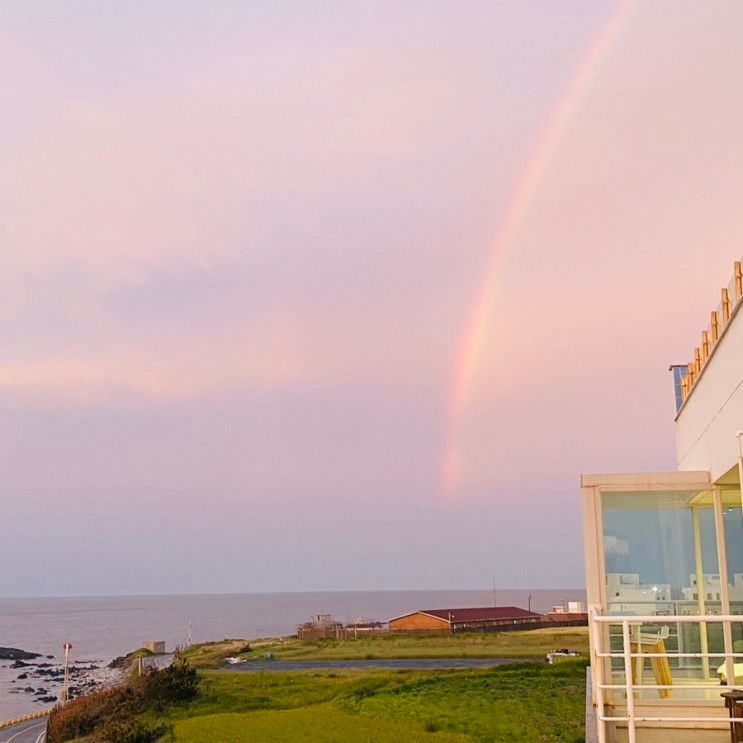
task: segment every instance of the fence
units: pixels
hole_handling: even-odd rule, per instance
[[[46,709],[40,710],[3,721],[0,721],[0,729],[6,728],[24,722],[36,719],[40,719],[49,715],[53,708],[44,708]]]
[[[722,723],[743,722],[743,717],[680,716],[671,714],[646,716],[638,715],[635,706],[635,693],[644,690],[656,690],[660,697],[677,687],[670,683],[656,684],[635,683],[633,676],[633,659],[643,659],[724,658],[728,683],[727,690],[735,688],[735,658],[743,658],[743,654],[732,651],[732,623],[743,623],[743,615],[720,615],[630,616],[602,615],[596,607],[592,607],[590,614],[590,624],[592,655],[598,660],[594,664],[597,714],[599,743],[606,743],[606,723],[627,723],[629,743],[636,743],[637,723],[668,723],[669,728],[678,727],[680,723]],[[639,648],[633,652],[632,628],[636,628],[638,635],[642,624],[668,625],[673,623],[684,624],[698,624],[701,632],[707,624],[722,623],[725,648],[724,652],[644,652],[636,634],[634,643]],[[605,692],[620,691],[624,693],[626,702],[626,715],[606,715]],[[623,683],[613,683],[605,678],[607,661],[611,664],[611,659],[621,659],[623,663]],[[620,625],[622,632],[622,652],[612,652],[611,647],[607,647],[609,634],[604,630],[607,625]],[[683,683],[683,689],[707,689],[721,688],[720,682],[708,681],[704,683]],[[693,700],[686,700],[687,707],[693,707]]]

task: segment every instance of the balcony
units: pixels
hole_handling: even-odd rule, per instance
[[[741,624],[741,615],[614,616],[602,614],[600,607],[592,606],[589,610],[592,653],[592,696],[595,701],[599,743],[626,740],[630,743],[659,740],[700,742],[728,740],[730,722],[743,722],[743,716],[729,716],[721,694],[740,688],[743,683],[743,652],[732,650],[733,627]],[[683,634],[706,635],[713,627],[725,640],[725,649],[718,652],[669,650],[665,643],[675,625],[678,638]],[[693,631],[685,634],[680,628]]]
[[[590,614],[592,685],[592,700],[596,710],[598,740],[602,743],[709,742],[730,740],[728,712],[721,694],[743,683],[743,516],[738,483],[715,484],[704,470],[648,473],[584,475],[582,479],[586,583]]]

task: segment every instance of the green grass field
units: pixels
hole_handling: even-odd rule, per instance
[[[408,635],[391,633],[369,638],[341,640],[300,641],[295,638],[285,638],[281,640],[267,640],[252,643],[252,652],[240,654],[247,660],[262,660],[266,652],[272,652],[277,660],[392,658],[441,658],[466,657],[543,658],[546,653],[559,647],[568,647],[588,656],[588,635],[585,627],[535,630],[522,632],[447,634],[437,635]],[[188,660],[197,667],[217,666],[226,656],[237,655],[247,642],[243,640],[227,640],[222,642],[195,646],[187,651]]]
[[[164,740],[181,743],[261,741],[292,741],[397,743],[401,741],[460,742],[504,742],[577,743],[584,740],[585,661],[568,660],[556,665],[515,663],[490,669],[434,671],[366,670],[311,673],[204,671],[200,695],[190,703],[171,709],[163,718],[173,727]]]
[[[369,743],[381,741],[415,743],[465,743],[471,739],[466,736],[449,733],[427,733],[412,725],[386,720],[347,714],[326,704],[317,707],[279,712],[258,712],[251,714],[249,720],[242,714],[228,714],[199,717],[180,722],[175,727],[175,739],[181,743],[238,743],[250,741],[282,742],[289,741],[327,741]]]

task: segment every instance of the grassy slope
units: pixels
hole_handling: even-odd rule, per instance
[[[516,664],[485,670],[429,671],[400,671],[364,670],[337,672],[253,673],[205,672],[202,694],[188,705],[172,710],[168,717],[174,724],[174,740],[183,743],[202,741],[278,741],[311,740],[321,742],[354,740],[387,743],[402,741],[539,741],[543,743],[574,743],[583,739],[584,689],[584,662],[567,661],[555,666]]]
[[[262,660],[266,651],[273,652],[276,660],[307,659],[421,658],[474,657],[501,657],[514,658],[541,657],[558,647],[570,647],[588,656],[588,643],[587,628],[577,627],[516,632],[445,635],[404,635],[389,633],[373,638],[342,640],[300,641],[294,638],[286,638],[280,641],[263,641],[252,652],[242,655],[248,660]],[[237,653],[244,641],[226,641],[197,646],[188,650],[189,660],[198,667],[215,666],[226,657]]]
[[[175,729],[176,740],[182,743],[238,743],[251,741],[272,742],[305,741],[309,742],[328,741],[367,743],[380,743],[386,741],[393,743],[465,743],[470,739],[466,736],[448,733],[430,734],[411,725],[393,721],[359,717],[323,705],[316,707],[278,712],[256,712],[251,714],[249,721],[242,714],[228,714],[195,718],[178,723]]]
[[[358,706],[362,713],[383,716],[393,719],[420,720],[431,729],[450,730],[468,734],[472,741],[548,741],[556,743],[576,743],[584,739],[585,672],[583,664],[571,663],[558,666],[506,666],[488,672],[470,673],[457,673],[447,676],[437,676],[423,680],[402,691],[392,690],[365,698]]]

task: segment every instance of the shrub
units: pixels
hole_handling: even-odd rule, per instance
[[[53,710],[49,718],[47,739],[49,743],[58,743],[89,735],[113,716],[131,716],[136,703],[133,693],[128,687],[122,687],[98,691],[72,700],[63,706],[57,707]]]
[[[163,724],[151,728],[133,716],[128,718],[111,719],[99,728],[92,737],[93,743],[153,743],[167,732],[167,726]]]
[[[160,727],[149,728],[137,719],[138,715],[150,709],[162,710],[167,705],[189,700],[196,696],[199,682],[196,670],[190,667],[185,659],[179,657],[165,670],[152,670],[123,686],[99,691],[72,700],[65,705],[54,709],[49,717],[48,743],[60,743],[89,735],[97,743],[150,743],[163,735],[166,729]]]
[[[190,700],[197,695],[199,681],[197,671],[189,665],[185,659],[179,657],[169,666],[163,670],[156,670],[150,671],[138,679],[134,685],[135,692],[139,694],[145,706],[161,709],[170,704]]]

